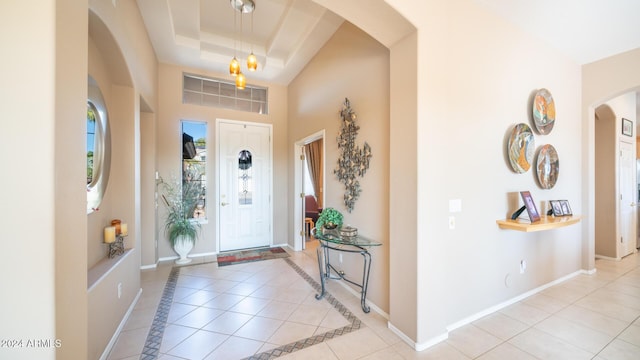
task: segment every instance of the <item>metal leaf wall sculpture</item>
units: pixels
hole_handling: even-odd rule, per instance
[[[351,108],[349,99],[346,97],[340,114],[342,121],[340,132],[337,138],[338,145],[340,153],[338,160],[338,165],[334,172],[341,183],[345,185],[344,203],[347,208],[348,212],[352,212],[355,202],[360,194],[361,190],[358,177],[363,177],[369,167],[370,159],[372,155],[370,145],[365,142],[362,148],[356,145],[355,141],[359,127],[354,123],[357,117],[355,113]]]

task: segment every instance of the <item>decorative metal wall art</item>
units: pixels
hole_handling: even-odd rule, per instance
[[[358,177],[363,177],[369,167],[371,155],[371,148],[366,141],[362,147],[356,146],[355,141],[359,128],[355,123],[357,116],[351,107],[349,99],[346,97],[340,114],[342,121],[340,132],[337,138],[338,145],[340,153],[338,160],[338,165],[334,172],[341,183],[345,185],[344,203],[347,208],[348,212],[352,211],[355,203],[361,191]]]

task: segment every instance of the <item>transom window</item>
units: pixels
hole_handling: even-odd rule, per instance
[[[183,74],[183,103],[224,108],[263,114],[268,114],[268,105],[267,88],[263,87],[248,85],[242,90],[236,88],[235,83],[220,79],[209,78],[187,74]]]

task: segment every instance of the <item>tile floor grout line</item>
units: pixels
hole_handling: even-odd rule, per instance
[[[618,340],[626,342],[632,345],[636,345],[618,337],[621,335],[632,326],[634,326],[634,323],[640,319],[640,316],[637,317],[632,321],[614,337],[604,346],[596,353],[593,359],[597,358],[600,354],[603,351],[616,340]]]
[[[278,347],[273,349],[250,356],[244,359],[257,360],[272,359],[289,354],[332,339],[360,329],[366,326],[351,311],[328,292],[325,292],[324,299],[348,321],[349,325],[345,326],[287,344]],[[181,267],[177,266],[172,269],[164,289],[163,294],[140,357],[140,360],[154,360],[158,358],[159,352],[167,322],[168,315],[172,307],[174,294],[179,277]],[[296,273],[311,285],[314,290],[320,291],[321,285],[289,258],[284,258],[283,260],[296,271]],[[192,266],[203,265],[203,263],[187,265]]]
[[[560,309],[552,313],[543,319],[535,323],[530,325],[525,329],[517,333],[505,340],[493,347],[473,358],[475,359],[479,358],[505,343],[507,343],[519,335],[531,329],[536,329],[550,335],[555,337],[556,336],[543,330],[536,328],[537,325],[550,318],[553,316],[558,316],[557,314],[563,310],[571,306],[577,306],[589,310],[577,304],[577,302],[591,295],[597,291],[604,288],[614,282],[618,280],[633,270],[632,269],[625,272],[624,275],[616,277],[614,280],[608,280],[607,284],[596,288],[590,291],[573,301],[568,303]],[[594,358],[598,356],[603,350],[615,340],[636,321],[640,318],[639,316],[613,338],[601,349],[594,355]],[[562,317],[565,320],[578,325],[584,326],[574,320]],[[501,314],[514,320],[519,321],[508,314],[503,313]],[[546,312],[545,310],[533,305],[527,304],[527,305]],[[585,326],[587,328],[598,332],[600,330]],[[491,335],[493,335],[482,328],[476,325],[480,329]],[[460,349],[452,345],[455,349],[464,354]],[[589,352],[588,350],[571,344],[585,351]],[[552,296],[551,297],[557,300],[561,300]],[[605,314],[601,314],[604,316],[609,316]],[[519,350],[527,352],[522,349]]]
[[[243,360],[264,360],[271,359],[286,355],[332,339],[350,333],[365,326],[356,316],[327,291],[324,298],[351,324],[346,326],[294,342],[280,346],[276,348],[247,357]],[[289,258],[285,258],[284,261],[289,265],[318,292],[322,288],[315,280],[300,267]]]

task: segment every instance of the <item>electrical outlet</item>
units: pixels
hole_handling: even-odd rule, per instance
[[[449,229],[451,230],[455,229],[455,217],[453,216],[449,216]]]
[[[342,263],[343,261],[343,256],[341,252],[339,255],[339,262]]]
[[[117,287],[117,291],[118,299],[120,299],[122,295],[122,283],[118,283]]]
[[[520,265],[520,274],[524,274],[525,270],[527,266],[526,262],[525,260],[521,260]]]

